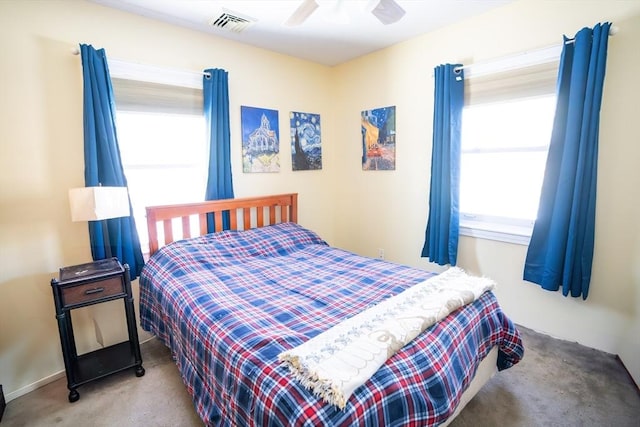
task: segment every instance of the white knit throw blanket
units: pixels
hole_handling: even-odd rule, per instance
[[[494,288],[496,284],[490,279],[467,275],[463,270],[455,267],[412,287],[340,323],[302,344],[279,355],[279,359],[286,365],[297,380],[326,402],[343,409],[354,390],[364,383],[393,355],[427,328],[439,321],[458,308],[475,300],[483,293]]]

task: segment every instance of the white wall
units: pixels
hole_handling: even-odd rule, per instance
[[[338,92],[342,94],[337,123],[343,155],[338,158],[341,183],[351,183],[337,189],[343,215],[337,219],[337,246],[375,257],[379,248],[384,248],[387,259],[428,269],[441,270],[420,257],[427,217],[431,149],[433,102],[433,68],[442,63],[474,63],[561,43],[563,34],[574,35],[580,28],[609,20],[619,27],[619,34],[610,38],[607,72],[601,118],[595,255],[590,293],[587,300],[567,298],[521,279],[527,247],[461,236],[458,265],[472,272],[489,276],[498,281],[497,295],[506,312],[518,323],[545,333],[619,355],[640,383],[640,247],[639,204],[634,200],[640,180],[637,162],[640,157],[640,123],[637,119],[637,101],[640,94],[640,50],[637,45],[640,35],[640,1],[546,1],[522,0],[379,52],[339,66]],[[395,171],[377,172],[360,170],[359,111],[394,104],[397,109],[397,167]]]
[[[183,70],[199,71],[205,68],[223,68],[229,72],[230,111],[234,184],[236,197],[289,192],[299,192],[299,222],[331,240],[333,236],[332,217],[322,209],[331,202],[335,152],[331,143],[335,127],[329,117],[333,104],[330,94],[332,72],[329,68],[113,10],[85,1],[0,1],[0,171],[0,380],[9,401],[60,374],[63,366],[50,283],[60,267],[91,261],[86,224],[70,222],[67,194],[69,188],[83,186],[82,86],[80,57],[70,53],[79,42],[105,49],[110,58]],[[267,174],[242,174],[240,136],[240,104],[279,110],[282,172]],[[289,135],[289,114],[291,110],[318,113],[323,117],[324,157],[323,170],[292,172]],[[123,304],[119,301],[73,311],[73,317],[79,351],[84,352],[97,348],[94,319],[105,335],[106,345],[125,338]],[[137,295],[137,281],[132,285]]]

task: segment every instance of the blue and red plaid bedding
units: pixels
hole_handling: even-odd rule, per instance
[[[352,395],[344,411],[325,403],[298,383],[277,359],[279,353],[298,345],[339,322],[433,275],[418,269],[360,256],[329,246],[314,233],[296,224],[286,223],[245,231],[227,231],[178,242],[164,247],[148,260],[140,279],[140,311],[142,328],[158,336],[171,350],[199,415],[207,425],[236,426],[429,426],[444,422],[455,410],[479,363],[494,346],[499,346],[498,369],[509,368],[523,356],[523,348],[517,329],[501,310],[493,293],[488,292],[475,302],[463,307],[426,331],[388,360],[378,372]]]

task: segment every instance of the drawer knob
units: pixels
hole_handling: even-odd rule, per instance
[[[84,294],[87,295],[95,294],[100,293],[104,291],[104,288],[102,287],[98,287],[100,288],[96,288],[88,290],[85,291]]]

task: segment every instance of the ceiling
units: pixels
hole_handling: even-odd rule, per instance
[[[316,0],[320,7],[300,26],[285,26],[284,23],[303,1],[300,0],[89,0],[95,3],[181,26],[213,34],[217,36],[322,64],[333,66],[403,41],[514,1],[510,0],[395,0],[407,13],[397,22],[385,26],[370,12],[377,0]],[[239,32],[211,26],[210,21],[222,13],[225,8],[227,13],[256,22]],[[336,4],[340,3],[340,14],[334,13]]]

